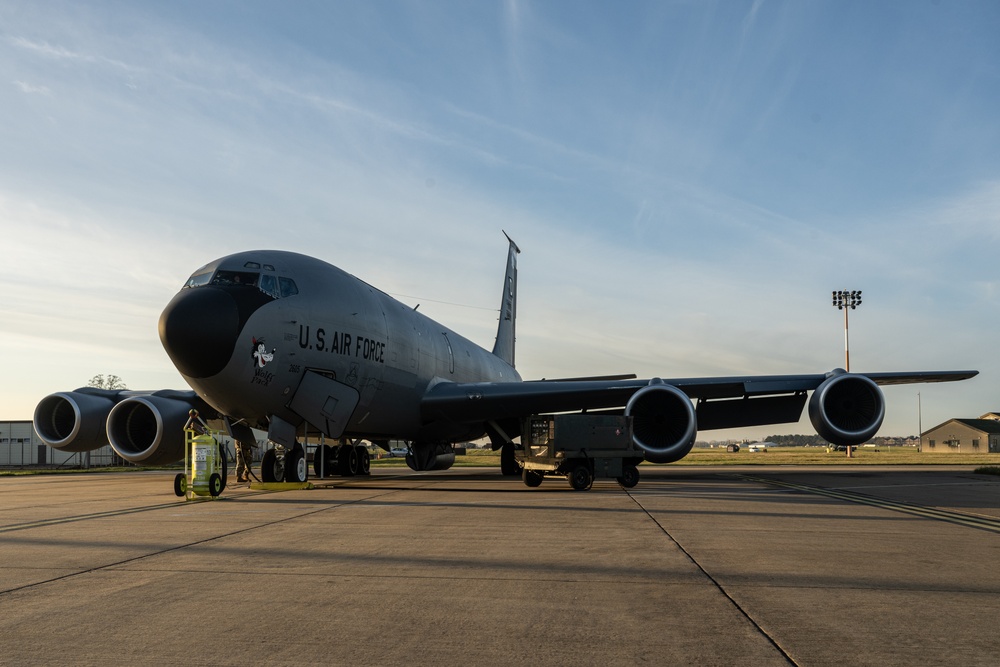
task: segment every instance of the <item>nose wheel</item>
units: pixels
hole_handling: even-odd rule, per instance
[[[283,482],[304,483],[307,479],[307,466],[304,449],[301,444],[296,443],[291,451],[281,446],[266,450],[261,459],[261,478],[264,483]]]

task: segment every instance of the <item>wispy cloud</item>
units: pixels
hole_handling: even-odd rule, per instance
[[[52,93],[48,87],[40,85],[35,85],[19,80],[13,82],[16,87],[26,94],[37,94],[48,95]]]

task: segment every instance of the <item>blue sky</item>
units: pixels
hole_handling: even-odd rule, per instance
[[[435,2],[0,2],[0,418],[28,418],[42,395],[83,385],[94,373],[117,373],[135,390],[185,386],[158,343],[158,313],[191,272],[209,260],[238,250],[272,247],[316,255],[362,277],[485,346],[492,345],[505,252],[504,229],[521,245],[518,361],[525,378],[629,372],[667,377],[824,371],[843,365],[843,318],[828,299],[834,289],[864,289],[865,302],[851,319],[852,369],[873,371],[978,368],[983,374],[969,383],[891,388],[883,435],[917,432],[917,391],[921,391],[924,429],[948,418],[1000,410],[1000,361],[994,353],[1000,317],[1000,7],[992,1],[808,2]],[[767,432],[813,432],[808,423],[763,429]]]

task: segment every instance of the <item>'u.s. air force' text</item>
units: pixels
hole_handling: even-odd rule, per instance
[[[316,328],[314,337],[310,338],[310,325],[300,325],[299,344],[301,349],[314,349],[321,352],[328,352],[351,356],[379,363],[384,363],[384,355],[386,343],[371,339],[364,336],[354,336],[345,332],[334,332],[328,335],[324,328]]]

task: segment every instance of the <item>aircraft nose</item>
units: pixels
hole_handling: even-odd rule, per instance
[[[194,378],[207,378],[218,374],[228,363],[233,353],[241,328],[239,308],[233,296],[224,290],[210,286],[182,290],[174,297],[161,314],[159,322],[159,333],[162,344],[173,363],[182,374]]]

